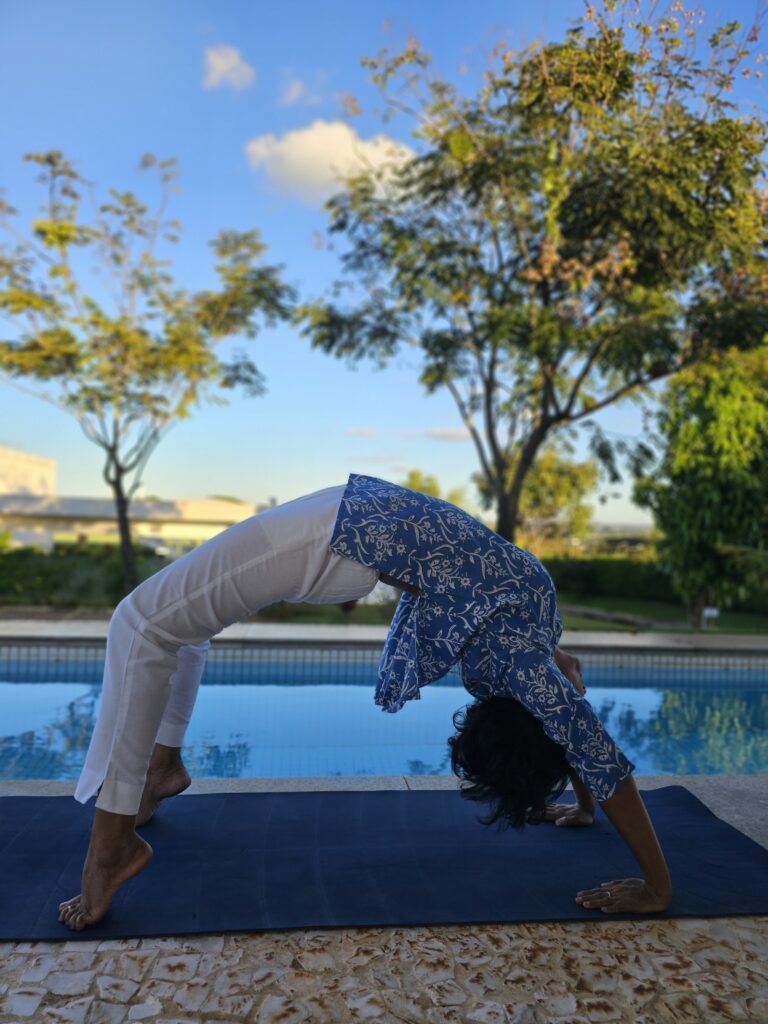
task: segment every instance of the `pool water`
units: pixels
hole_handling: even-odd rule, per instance
[[[397,775],[450,775],[447,738],[452,732],[451,714],[470,700],[455,674],[422,689],[422,700],[411,702],[396,714],[387,714],[374,705],[375,658],[343,671],[329,661],[295,663],[288,672],[284,659],[244,668],[242,664],[208,664],[183,753],[193,777]],[[768,771],[768,671],[742,667],[676,666],[668,671],[630,661],[612,665],[592,664],[583,656],[589,701],[639,774],[744,774]],[[0,681],[0,779],[75,779],[81,769],[98,708],[100,665],[67,663],[64,681],[55,682],[56,670],[49,670],[49,681],[38,681],[28,671],[23,682]],[[0,664],[0,680],[18,677],[7,665]],[[79,672],[85,682],[73,680],[72,671]],[[343,676],[342,684],[333,683],[334,673]]]

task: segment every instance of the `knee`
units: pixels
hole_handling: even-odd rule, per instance
[[[114,609],[109,625],[109,632],[111,633],[126,627],[131,629],[135,629],[139,623],[141,618],[138,614],[135,603],[133,599],[133,592],[122,599]]]
[[[141,602],[140,586],[122,599],[116,607],[110,620],[108,636],[124,636],[128,633],[145,633],[150,621],[143,606],[146,602]]]
[[[162,618],[162,612],[152,606],[151,601],[152,594],[142,590],[142,584],[119,602],[114,611],[109,625],[108,638],[114,641],[125,640],[128,635],[139,635],[145,642],[185,660],[205,662],[211,639],[199,635],[200,631],[190,628],[190,624],[181,617],[173,619]]]

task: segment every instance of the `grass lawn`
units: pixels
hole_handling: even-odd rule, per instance
[[[621,597],[591,596],[558,591],[558,600],[561,605],[571,605],[615,612],[623,612],[643,617],[653,622],[653,627],[630,627],[573,616],[564,615],[566,626],[573,629],[618,629],[692,630],[685,609],[680,605],[665,602]],[[768,616],[750,612],[722,610],[716,625],[709,624],[707,631],[715,633],[768,633]]]
[[[269,621],[311,624],[358,625],[389,625],[396,606],[396,601],[379,604],[357,604],[351,612],[344,612],[340,605],[327,605],[280,603],[270,606],[255,614],[247,621],[258,622]]]
[[[567,592],[559,592],[558,597],[560,604],[632,614],[651,620],[653,627],[639,627],[589,618],[575,614],[563,613],[565,627],[573,630],[630,631],[671,631],[691,629],[684,610],[681,606],[665,602],[601,596],[585,596]],[[394,612],[396,602],[374,605],[358,604],[350,613],[345,613],[339,605],[277,604],[260,612],[250,621],[267,621],[328,624],[388,625]],[[707,631],[717,633],[741,632],[746,633],[768,633],[768,617],[754,613],[723,611],[716,626],[710,626]]]
[[[638,627],[634,627],[624,624],[599,620],[566,613],[562,613],[563,620],[565,629],[572,630],[587,630],[604,632],[607,631],[613,631],[622,632],[639,630]]]

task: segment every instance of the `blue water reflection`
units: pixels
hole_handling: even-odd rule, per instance
[[[184,754],[194,777],[437,774],[450,774],[446,741],[452,730],[451,714],[468,699],[455,678],[424,688],[421,701],[411,703],[396,715],[385,714],[372,703],[375,663],[357,665],[340,686],[332,683],[335,668],[331,663],[293,667],[290,683],[272,681],[283,677],[265,663],[258,668],[259,684],[244,685],[254,672],[227,682],[227,665],[210,665],[189,729]],[[675,680],[651,678],[633,666],[588,669],[589,699],[616,740],[642,774],[693,773],[751,773],[768,771],[768,681],[749,672],[675,668]],[[100,669],[83,665],[84,682],[0,682],[0,779],[75,779],[79,773],[98,709]]]

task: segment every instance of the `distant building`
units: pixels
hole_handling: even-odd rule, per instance
[[[119,537],[113,500],[107,498],[61,497],[55,495],[56,461],[0,447],[0,533],[10,531],[12,546],[34,545],[50,551],[54,543],[117,543]],[[136,500],[129,505],[133,539],[163,553],[176,554],[199,544],[232,525],[270,506],[221,499]]]
[[[0,446],[0,494],[47,495],[54,495],[56,487],[56,464],[55,460]]]

